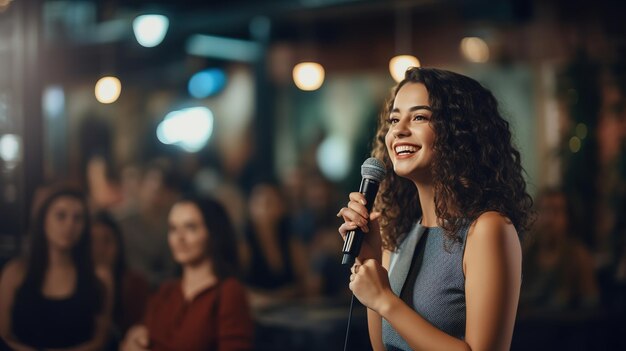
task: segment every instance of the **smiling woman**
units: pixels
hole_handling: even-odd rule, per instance
[[[377,350],[508,350],[511,342],[521,282],[521,249],[518,233],[527,230],[532,201],[526,191],[519,153],[512,144],[509,126],[499,113],[497,103],[491,92],[472,79],[455,73],[436,69],[410,68],[394,91],[381,116],[372,155],[383,162],[388,171],[381,184],[372,214],[367,214],[364,195],[351,192],[349,205],[338,212],[345,221],[338,230],[343,235],[359,227],[367,233],[364,245],[350,278],[350,289],[368,309],[368,323],[372,347]]]
[[[388,153],[393,160],[394,170],[396,174],[405,178],[410,176],[419,177],[430,177],[429,167],[433,154],[433,144],[435,135],[430,122],[432,115],[432,110],[430,106],[428,93],[424,84],[405,84],[398,92],[392,109],[387,121],[389,130],[385,138]]]

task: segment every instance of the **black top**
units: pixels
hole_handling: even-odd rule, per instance
[[[99,308],[98,303],[99,299],[91,295],[83,279],[77,278],[76,288],[71,296],[58,299],[45,297],[39,289],[35,289],[24,283],[16,292],[12,312],[12,325],[13,333],[20,342],[38,348],[60,348],[76,346],[90,340],[93,336],[95,325],[95,316]]]
[[[290,246],[291,235],[289,229],[289,224],[287,220],[282,220],[278,226],[278,238],[279,252],[283,265],[282,269],[278,272],[273,270],[270,266],[261,248],[256,235],[253,231],[251,224],[246,231],[246,236],[250,246],[251,256],[250,266],[246,276],[245,282],[249,285],[253,287],[265,289],[272,289],[279,288],[292,283],[296,280],[292,266],[293,264],[291,257]]]

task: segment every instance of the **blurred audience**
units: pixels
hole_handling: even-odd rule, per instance
[[[163,161],[154,161],[145,168],[141,180],[138,191],[137,208],[127,208],[127,212],[120,215],[118,221],[124,237],[125,253],[129,267],[141,274],[147,279],[152,288],[156,288],[160,283],[176,275],[176,266],[171,256],[167,242],[167,214],[172,205],[179,196],[177,175],[170,163]]]
[[[287,215],[286,204],[280,189],[276,184],[264,182],[253,186],[249,200],[249,218],[245,231],[245,242],[241,243],[242,262],[245,269],[245,281],[252,292],[251,296],[253,305],[257,307],[282,301],[288,298],[302,297],[305,292],[305,280],[307,276],[307,253],[301,241],[293,235],[289,219]]]
[[[599,280],[602,292],[602,303],[611,310],[626,311],[626,215],[626,149],[626,86],[626,82],[618,83],[616,76],[613,72],[606,72],[601,91],[601,104],[599,114],[599,121],[596,133],[600,165],[596,175],[597,179],[598,199],[596,206],[598,221],[596,228],[595,257]]]
[[[116,182],[111,180],[111,171],[107,162],[102,156],[92,156],[87,162],[85,173],[86,181],[86,185],[89,190],[89,199],[92,209],[105,209],[120,205],[123,199],[122,191]]]
[[[337,204],[333,196],[333,191],[332,184],[320,174],[316,172],[309,172],[304,178],[305,185],[301,193],[302,199],[298,208],[290,208],[290,212],[293,219],[294,230],[304,243],[308,244],[315,239],[318,230],[322,228],[333,227],[336,223],[335,209]],[[292,181],[288,181],[285,185],[286,189],[293,189]],[[294,195],[290,196],[292,203]],[[293,194],[293,190],[289,192]]]
[[[149,301],[142,325],[133,326],[128,332],[121,346],[123,351],[144,350],[158,351],[163,350],[252,350],[254,326],[244,286],[237,279],[238,263],[234,229],[223,206],[214,200],[186,198],[175,203],[169,214],[169,227],[168,242],[175,260],[182,268],[182,278],[162,284],[158,291]]]
[[[143,276],[127,267],[121,230],[110,214],[100,211],[93,216],[92,227],[92,252],[96,267],[101,267],[108,270],[112,273],[114,284],[113,321],[112,335],[119,342],[129,327],[141,321],[144,311],[146,301],[149,295],[149,286],[147,281]]]
[[[14,259],[5,266],[0,283],[0,334],[13,350],[38,350],[45,349],[68,350],[101,350],[108,336],[111,316],[113,281],[107,270],[94,268],[90,247],[91,243],[89,213],[85,196],[82,192],[67,188],[59,188],[48,193],[39,206],[30,227],[29,247],[26,257]]]
[[[349,274],[347,268],[341,265],[341,251],[343,243],[337,236],[338,221],[335,211],[339,206],[335,198],[333,184],[318,172],[300,172],[302,187],[290,177],[285,180],[285,187],[288,191],[292,203],[296,202],[301,205],[297,207],[290,207],[290,216],[292,220],[293,231],[302,241],[306,246],[309,259],[309,274],[307,280],[307,287],[309,294],[330,297],[348,294],[347,283]],[[302,199],[297,199],[299,194]]]
[[[573,223],[573,213],[571,205],[565,193],[556,189],[549,189],[541,192],[536,198],[537,212],[538,216],[534,231],[526,242],[524,249],[523,278],[522,291],[520,301],[520,315],[578,311],[589,310],[597,306],[599,299],[598,288],[594,274],[594,267],[592,257],[587,249],[576,234],[576,227]]]

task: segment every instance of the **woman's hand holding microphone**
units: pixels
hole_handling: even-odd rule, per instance
[[[362,304],[377,312],[384,308],[387,295],[395,296],[390,288],[387,270],[381,265],[382,249],[382,243],[378,221],[381,213],[375,212],[369,214],[365,206],[366,202],[365,196],[359,192],[352,192],[349,196],[350,200],[347,205],[341,209],[337,215],[342,217],[344,222],[339,228],[339,232],[345,241],[348,232],[359,228],[364,232],[364,238],[359,255],[351,269],[349,288]]]

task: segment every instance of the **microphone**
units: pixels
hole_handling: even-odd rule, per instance
[[[368,213],[371,211],[380,183],[385,177],[386,171],[384,164],[376,158],[371,157],[364,161],[361,167],[362,180],[360,185],[359,192],[365,196],[366,202],[366,208]],[[357,227],[356,229],[348,232],[342,249],[343,256],[342,259],[342,265],[353,265],[356,258],[359,254],[364,235],[361,229]]]

